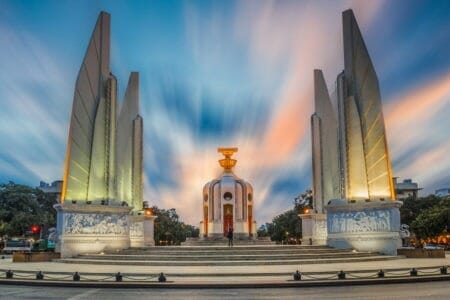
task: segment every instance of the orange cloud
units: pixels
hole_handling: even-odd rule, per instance
[[[450,94],[450,74],[423,85],[392,101],[386,107],[387,114],[386,118],[386,122],[389,126],[394,128],[406,123],[413,123],[417,124],[418,121],[423,121],[431,117],[444,105],[449,101],[448,95]]]
[[[450,152],[450,144],[447,130],[450,125],[448,116],[450,112],[450,73],[423,84],[392,100],[385,107],[386,115],[385,119],[391,155],[394,165],[394,175],[403,177],[416,179],[421,186],[425,188],[425,193],[434,192],[430,189],[439,181],[442,181],[443,177],[447,175],[450,168],[450,160],[447,159]]]

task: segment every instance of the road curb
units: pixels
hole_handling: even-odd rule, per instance
[[[392,278],[360,279],[330,280],[312,280],[298,281],[290,280],[275,282],[238,282],[228,283],[206,282],[184,282],[168,281],[163,283],[159,282],[110,282],[88,281],[62,281],[40,280],[0,279],[0,285],[34,286],[55,287],[69,287],[92,288],[148,288],[187,289],[225,289],[264,288],[288,288],[315,287],[338,286],[369,285],[395,284],[412,283],[440,281],[450,281],[450,275],[440,275],[438,276],[406,277]]]

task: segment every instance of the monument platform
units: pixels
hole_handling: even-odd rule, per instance
[[[100,253],[85,254],[72,258],[67,258],[56,260],[57,262],[73,264],[126,265],[158,266],[162,267],[173,266],[227,266],[231,267],[236,266],[254,266],[287,265],[323,264],[330,263],[380,261],[400,259],[396,256],[387,256],[369,252],[358,252],[346,249],[335,249],[324,246],[296,246],[266,245],[252,246],[248,245],[231,247],[223,246],[187,246],[157,247],[145,249],[129,249],[118,251],[107,251]]]
[[[108,260],[86,263],[62,261],[27,263],[13,263],[9,257],[0,262],[0,274],[4,274],[6,270],[12,270],[16,276],[11,280],[4,279],[4,275],[0,276],[0,284],[49,285],[71,286],[124,287],[192,288],[275,287],[294,287],[317,285],[321,286],[334,285],[379,284],[396,283],[410,281],[449,280],[449,275],[439,275],[439,266],[450,266],[450,257],[448,252],[446,258],[408,259],[401,257],[386,260],[355,260],[347,258],[332,262],[323,258],[309,264],[294,262],[288,264],[226,265],[208,265],[192,264],[184,266],[178,265],[117,264],[117,261]],[[292,280],[292,275],[297,269],[305,275],[305,280],[297,282]],[[157,283],[157,276],[161,271],[166,275],[168,282],[164,283]],[[184,251],[183,247],[161,247],[160,251],[168,250],[173,252]],[[117,271],[124,275],[124,282],[114,282],[114,275]],[[335,275],[342,270],[348,274],[348,278],[344,280],[338,280]],[[385,270],[387,278],[377,280],[376,275],[380,269]],[[79,272],[82,280],[78,282],[74,282],[70,279],[74,272]],[[35,280],[35,274],[39,271],[46,275],[45,280]],[[309,249],[311,254],[321,249],[313,246],[302,246],[305,250]],[[410,276],[409,272],[413,267],[419,271],[419,276]],[[283,250],[290,248],[295,251],[299,246],[284,246]],[[192,247],[194,252],[199,247]]]

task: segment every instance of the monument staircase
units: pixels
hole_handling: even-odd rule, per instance
[[[60,259],[57,261],[67,263],[86,264],[158,266],[254,266],[277,265],[293,265],[360,262],[376,261],[398,259],[398,256],[389,256],[366,252],[359,252],[351,250],[339,250],[324,246],[288,245],[237,245],[230,247],[223,245],[185,246],[162,246],[143,249],[133,248],[117,251],[107,251],[100,253],[86,254],[71,258]]]

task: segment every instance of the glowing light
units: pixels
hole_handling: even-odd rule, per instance
[[[38,233],[40,231],[40,227],[37,225],[33,225],[31,228],[31,230],[33,233],[34,234]]]

